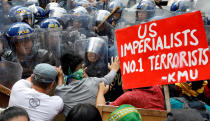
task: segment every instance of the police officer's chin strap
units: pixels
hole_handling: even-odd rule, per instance
[[[72,82],[72,80],[70,79],[81,80],[83,79],[83,75],[84,73],[82,69],[80,69],[77,71],[73,73],[71,71],[70,66],[68,69],[68,75],[65,75],[64,78],[66,84],[68,84]]]

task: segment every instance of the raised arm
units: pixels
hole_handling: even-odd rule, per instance
[[[101,105],[105,105],[106,103],[106,101],[104,95],[105,94],[108,92],[109,88],[110,87],[103,82],[99,84],[98,94],[97,95],[96,102],[96,106]]]
[[[120,67],[119,58],[116,56],[114,60],[112,56],[111,61],[111,65],[109,62],[108,67],[110,70],[110,72],[105,76],[101,78],[95,78],[95,82],[99,83],[98,84],[102,82],[106,82],[104,83],[108,85],[112,83],[116,75],[116,74],[118,71]]]

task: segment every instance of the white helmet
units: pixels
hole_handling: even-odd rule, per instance
[[[106,17],[110,15],[110,12],[106,10],[99,10],[96,14],[96,21],[101,21],[105,20]]]

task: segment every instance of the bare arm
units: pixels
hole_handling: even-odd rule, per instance
[[[61,68],[61,67],[57,68],[56,69],[56,70],[58,74],[58,84],[56,85],[60,85],[64,84],[64,79],[63,72]]]
[[[104,82],[103,82],[99,84],[98,94],[97,95],[96,102],[96,106],[99,105],[105,105],[106,103],[106,101],[104,95],[105,94],[108,92],[109,88],[109,87],[107,84],[106,86]]]

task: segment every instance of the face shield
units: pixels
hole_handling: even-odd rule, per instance
[[[151,18],[155,15],[155,10],[137,10],[137,21],[143,21],[147,20]]]
[[[88,15],[73,15],[72,18],[72,24],[73,28],[79,30],[83,29],[87,30],[91,30],[94,22],[92,17]]]
[[[33,47],[33,41],[35,36],[34,33],[33,34],[29,34],[13,37],[9,40],[13,43],[14,47],[15,45],[15,50],[17,53],[18,54],[24,56],[26,56],[30,54]]]
[[[101,54],[103,54],[103,48],[105,44],[105,41],[103,39],[95,37],[93,37],[89,39],[88,44],[87,50],[88,56],[88,60],[91,62],[96,62]]]
[[[32,12],[30,11],[25,10],[23,9],[19,9],[21,10],[17,10],[16,17],[15,16],[16,20],[16,21],[20,22],[24,22],[27,23],[32,26],[34,23],[34,16]]]
[[[105,40],[100,37],[91,37],[87,39],[82,39],[78,41],[75,41],[74,48],[74,52],[82,56],[84,59],[85,66],[87,67],[86,73],[87,73],[89,77],[101,77],[106,75],[108,71],[108,65],[107,67],[108,61],[108,44],[107,40]]]
[[[87,68],[87,74],[92,77],[94,76],[96,77],[100,77],[106,75],[108,70],[107,63],[108,65],[108,46],[107,41],[99,37],[92,37],[88,39],[86,53],[85,60]]]

